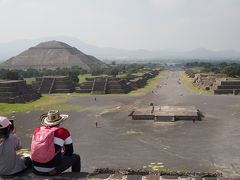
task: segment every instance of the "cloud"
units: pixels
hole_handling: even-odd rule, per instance
[[[175,7],[177,3],[176,0],[151,0],[151,3],[155,6],[159,8],[171,8]]]
[[[181,47],[186,48],[202,47],[211,48],[235,48],[240,49],[240,40],[238,35],[240,30],[240,0],[141,0],[68,0],[0,0],[0,20],[1,24],[0,33],[0,41],[6,41],[24,38],[32,38],[44,36],[49,36],[61,34],[75,36],[84,41],[100,46],[104,46],[134,48],[177,48]]]
[[[8,2],[8,0],[0,0],[0,4],[4,4]]]

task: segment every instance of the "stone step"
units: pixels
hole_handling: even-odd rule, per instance
[[[89,93],[93,90],[89,89],[76,89],[76,92],[79,93]]]
[[[218,178],[216,177],[203,177],[205,178],[199,177],[183,177],[167,175],[161,176],[157,174],[155,175],[132,175],[114,174],[110,175],[106,174],[101,174],[103,175],[98,175],[87,177],[86,177],[87,179],[96,180],[103,180],[101,179],[110,180],[218,180]]]
[[[240,85],[220,85],[222,86],[218,86],[217,89],[240,89]]]
[[[80,89],[92,89],[92,86],[82,85],[80,85]]]
[[[6,176],[0,177],[0,179],[19,180],[27,180],[31,179],[40,180],[46,179],[53,180],[71,180],[98,180],[218,180],[218,178],[216,177],[203,177],[205,178],[197,177],[187,177],[181,178],[183,177],[170,176],[166,177],[157,175],[133,175],[113,174],[100,174],[94,175],[92,176],[85,172],[77,173],[67,172],[63,173],[60,175],[51,177],[45,176],[39,176],[34,174],[29,171],[25,173],[13,176]],[[232,179],[228,178],[228,180],[235,180],[237,179]]]
[[[233,94],[233,90],[231,89],[216,89],[215,91],[214,89],[214,94]]]
[[[55,89],[51,92],[56,93],[69,93],[73,92],[73,89]]]
[[[240,85],[240,80],[238,81],[221,81],[221,85]]]

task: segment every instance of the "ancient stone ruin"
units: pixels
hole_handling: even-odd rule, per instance
[[[193,106],[155,106],[153,105],[146,108],[140,108],[132,111],[129,115],[130,116],[131,116],[133,120],[151,120],[165,122],[175,121],[182,120],[186,120],[197,121],[201,120],[202,115],[200,111]]]
[[[39,92],[43,94],[60,93],[70,93],[74,91],[75,89],[75,85],[73,81],[71,80],[69,76],[45,76],[43,77],[38,77],[37,76],[36,81],[33,82],[33,85],[38,91]]]
[[[111,77],[108,76],[104,77],[86,78],[86,82],[83,82],[80,86],[76,87],[76,85],[71,79],[69,76],[50,76],[38,77],[35,79],[37,80],[32,83],[34,88],[39,92],[43,94],[58,93],[70,93],[75,91],[76,92],[81,93],[104,94],[120,94],[127,93],[138,88],[140,88],[146,85],[148,79],[152,78],[158,75],[159,71],[157,70],[153,70],[153,71],[146,73],[145,73],[141,76],[121,77],[123,78]]]
[[[185,72],[188,77],[192,78],[192,84],[195,86],[203,88],[205,90],[210,90],[214,91],[219,88],[216,88],[222,83],[217,79],[221,79],[226,76],[223,74],[211,74],[197,73],[193,74],[191,70],[186,70]],[[228,91],[223,90],[225,91],[220,90],[220,91],[217,90],[216,92],[222,93],[226,92],[231,93],[231,91],[227,90]]]
[[[86,82],[83,82],[80,86],[76,88],[76,92],[83,93],[102,94],[121,94],[128,93],[133,90],[135,90],[139,88],[144,87],[149,79],[152,78],[156,77],[159,73],[159,71],[157,70],[153,70],[153,71],[145,73],[141,76],[133,76],[117,78],[118,77],[108,77],[110,76],[105,77],[87,78],[86,77]]]
[[[201,87],[206,90],[210,90],[214,88],[216,81],[216,75],[207,75],[198,73],[197,75],[196,73],[193,81],[193,83],[196,87],[197,86]]]
[[[0,67],[6,69],[30,69],[28,68],[37,69],[41,69],[45,68],[47,69],[66,68],[70,68],[73,66],[77,66],[83,69],[100,68],[106,68],[109,66],[104,63],[98,59],[93,56],[87,55],[82,52],[76,48],[69,45],[63,42],[55,41],[49,41],[47,42],[43,42],[34,47],[32,47],[18,55],[9,59],[6,61],[0,64]]]
[[[87,81],[81,84],[80,87],[76,88],[76,92],[83,93],[102,94],[112,94],[116,93],[120,94],[123,93],[127,93],[129,92],[131,88],[130,87],[125,79],[110,77],[98,77],[94,78],[88,78],[86,79]]]
[[[0,81],[0,102],[3,103],[23,103],[31,101],[38,99],[41,95],[36,90],[35,91],[31,85],[27,85],[25,80],[11,80],[9,81]]]
[[[184,72],[186,73],[188,77],[193,78],[195,77],[195,73],[191,70],[190,71],[189,69]]]
[[[217,83],[216,89],[214,90],[214,94],[229,94],[240,95],[240,80],[218,80]]]

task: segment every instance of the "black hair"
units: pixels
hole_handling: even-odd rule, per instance
[[[10,131],[10,126],[8,126],[4,128],[0,128],[0,138],[8,139],[7,138],[9,137]]]

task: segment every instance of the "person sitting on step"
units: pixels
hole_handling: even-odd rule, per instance
[[[73,154],[73,148],[72,139],[68,130],[64,128],[60,127],[60,125],[64,120],[68,118],[68,115],[60,114],[58,110],[50,110],[47,114],[43,114],[40,118],[43,126],[35,129],[33,136],[31,147],[31,154],[33,165],[33,173],[40,175],[56,175],[61,173],[70,167],[72,167],[72,172],[80,172],[81,168],[81,162],[79,154]]]
[[[15,131],[16,131],[12,124],[7,117],[0,116],[0,175],[3,176],[14,175],[27,169],[31,167],[31,160],[30,158],[23,155],[20,155],[15,152],[21,149],[21,143],[17,136],[16,137]]]

